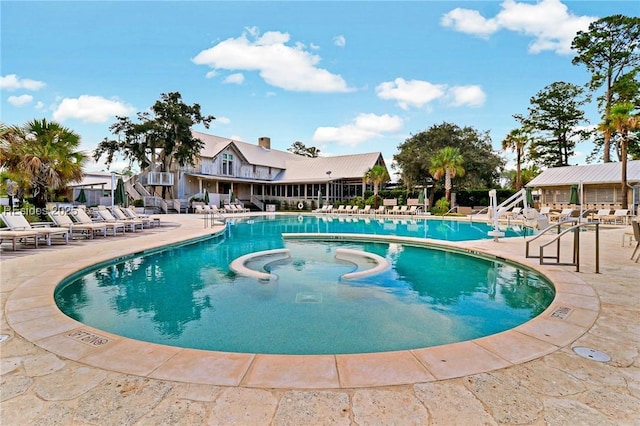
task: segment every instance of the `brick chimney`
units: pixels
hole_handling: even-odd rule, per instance
[[[266,149],[270,149],[270,138],[268,137],[259,137],[258,140],[258,145]]]

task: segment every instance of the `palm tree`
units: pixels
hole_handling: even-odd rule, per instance
[[[622,207],[627,209],[628,203],[627,174],[627,158],[629,133],[639,128],[639,119],[638,115],[632,115],[634,108],[634,104],[630,102],[623,102],[612,105],[609,115],[608,120],[618,133],[620,145],[621,175]]]
[[[378,198],[379,186],[384,183],[390,180],[390,177],[387,170],[385,166],[379,165],[375,165],[366,172],[364,178],[366,182],[373,183],[374,187],[374,208],[378,208]]]
[[[515,188],[518,192],[522,187],[521,167],[524,156],[524,150],[530,139],[528,132],[523,128],[518,128],[510,131],[510,132],[502,142],[502,149],[505,150],[510,149],[516,153],[516,171]]]
[[[40,214],[42,217],[50,191],[63,188],[70,182],[79,180],[83,177],[82,167],[87,157],[78,150],[80,143],[80,135],[67,128],[63,127],[59,124],[42,119],[29,122],[20,127],[14,126],[2,132],[2,143],[0,143],[0,166],[17,178],[24,190],[31,190],[35,198],[34,206],[41,209]]]
[[[431,159],[431,164],[429,171],[435,179],[440,179],[444,174],[445,178],[445,189],[446,199],[450,204],[451,198],[452,178],[459,176],[464,176],[465,170],[463,166],[464,160],[458,148],[446,147],[438,151]]]

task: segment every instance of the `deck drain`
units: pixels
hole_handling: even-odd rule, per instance
[[[2,343],[7,340],[8,340],[10,336],[5,334],[0,334],[0,343]]]
[[[611,357],[605,353],[599,351],[591,348],[583,347],[573,347],[573,351],[580,356],[594,361],[601,362],[607,362],[611,360]]]

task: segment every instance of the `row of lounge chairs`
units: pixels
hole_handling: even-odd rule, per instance
[[[334,214],[380,214],[403,215],[417,215],[419,211],[419,206],[394,206],[390,209],[387,209],[385,205],[380,206],[376,209],[374,209],[369,205],[365,205],[365,207],[361,209],[357,206],[344,205],[340,205],[335,209],[330,205],[325,204],[319,209],[314,210],[313,213]]]
[[[606,208],[595,211],[590,209],[584,209],[582,213],[584,218],[588,216],[590,219],[601,223],[618,224],[628,224],[630,218],[629,209],[617,209],[613,210]],[[571,220],[577,220],[580,215],[580,210],[572,207],[568,208],[564,208],[560,211],[552,211],[550,206],[541,206],[539,214],[546,217],[551,221],[556,222],[561,222]],[[508,211],[499,211],[500,218],[513,219],[522,219],[522,207],[515,207]]]
[[[115,237],[119,232],[123,234],[128,231],[133,232],[154,226],[160,226],[160,218],[155,216],[140,215],[134,209],[115,207],[108,209],[104,207],[100,207],[94,211],[93,219],[83,208],[74,208],[68,211],[64,210],[55,210],[47,213],[53,222],[29,223],[21,212],[6,212],[0,215],[7,228],[0,230],[0,242],[10,239],[14,252],[18,242],[28,243],[32,240],[36,248],[42,239],[49,246],[54,236],[60,237],[67,245],[70,238],[78,236],[93,239],[97,234],[106,238],[109,233]]]
[[[222,208],[218,208],[217,206],[211,206],[206,204],[202,205],[198,204],[194,205],[195,213],[200,214],[228,213],[246,213],[251,210],[247,208],[240,204],[230,204],[226,205]]]

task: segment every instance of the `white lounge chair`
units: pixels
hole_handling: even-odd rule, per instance
[[[105,208],[101,209],[96,209],[96,214],[104,221],[108,223],[116,223],[125,226],[125,231],[128,227],[131,232],[135,232],[139,224],[142,230],[142,223],[138,224],[134,222],[130,221],[121,221],[117,219],[110,211]]]
[[[394,205],[391,210],[386,213],[392,214],[394,215],[399,213],[400,212],[400,208],[398,205]]]
[[[102,233],[106,239],[107,233],[107,226],[104,224],[94,223],[82,224],[73,222],[73,221],[64,210],[55,210],[48,213],[48,215],[56,225],[56,226],[66,228],[70,230],[72,234],[76,231],[93,239],[96,233]]]
[[[20,230],[14,231],[4,228],[0,230],[0,243],[5,240],[12,240],[12,248],[15,252],[17,247],[17,242],[22,241],[27,243],[29,238],[33,238],[34,242],[35,248],[38,248],[38,233],[35,231]]]
[[[370,214],[372,212],[371,207],[371,205],[365,205],[361,212],[359,213],[364,214]]]
[[[605,217],[605,221],[606,221],[613,224],[626,224],[628,223],[629,215],[629,210],[627,209],[616,209],[613,214],[608,215]]]
[[[105,226],[107,230],[111,230],[114,236],[116,236],[118,231],[121,231],[124,235],[125,229],[125,224],[117,222],[109,222],[102,220],[97,221],[92,219],[87,213],[84,209],[78,208],[73,208],[71,211],[70,217],[78,223],[81,224],[94,224],[92,223],[100,224]]]
[[[573,208],[565,208],[559,213],[551,213],[550,216],[550,220],[560,222],[565,221],[572,217],[574,210]]]
[[[114,206],[109,210],[116,219],[121,222],[126,223],[132,223],[141,228],[139,229],[144,229],[145,221],[138,219],[133,219],[128,217],[118,206]]]
[[[68,228],[56,227],[52,227],[44,223],[30,224],[26,219],[21,212],[5,212],[0,216],[10,231],[29,231],[36,232],[38,238],[43,237],[45,240],[47,245],[51,245],[52,242],[51,237],[57,235],[63,237],[65,244],[68,244],[70,231]]]
[[[151,215],[137,213],[131,206],[126,208],[122,209],[125,214],[134,219],[140,219],[144,221],[148,219],[152,225],[158,227],[161,223],[161,218],[157,216],[149,216]]]

